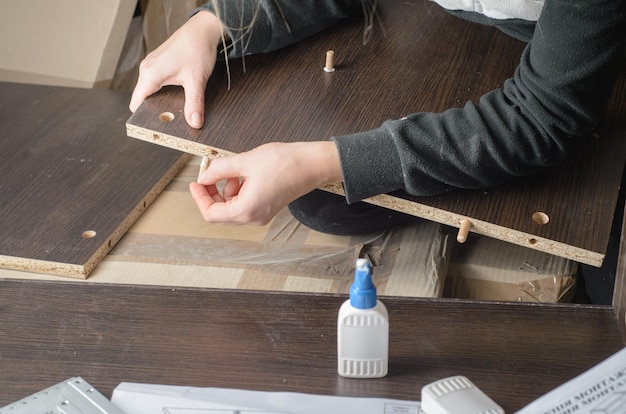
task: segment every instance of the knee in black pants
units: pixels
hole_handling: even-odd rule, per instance
[[[364,202],[349,204],[345,201],[345,197],[322,190],[315,190],[291,202],[288,207],[293,216],[304,225],[318,232],[336,235],[358,235],[378,232],[386,229],[417,220],[414,216],[377,206]]]

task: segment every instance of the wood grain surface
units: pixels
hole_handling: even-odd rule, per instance
[[[288,391],[350,396],[387,397],[418,401],[421,387],[433,381],[454,375],[465,375],[506,410],[511,413],[603,360],[623,347],[612,308],[600,306],[574,306],[492,303],[384,297],[390,318],[389,375],[383,379],[365,380],[340,378],[336,372],[336,330],[337,312],[346,295],[317,295],[138,286],[105,285],[71,282],[10,281],[0,279],[0,311],[7,317],[0,318],[0,331],[11,333],[0,337],[0,407],[74,376],[81,376],[106,396],[122,381],[206,387],[219,387],[271,391]]]
[[[128,139],[125,134],[124,123],[128,116],[129,93],[113,91],[80,89],[5,83],[0,83],[0,267],[74,277],[85,278],[180,169],[189,156],[176,151]]]
[[[181,88],[169,87],[149,98],[126,123],[129,136],[198,155],[221,156],[246,151],[269,141],[297,141],[318,140],[377,127],[386,120],[421,111],[439,111],[452,107],[462,107],[467,100],[476,101],[484,93],[499,86],[513,74],[525,45],[492,28],[470,23],[454,17],[429,2],[408,2],[396,0],[382,3],[381,21],[385,32],[380,27],[367,45],[362,45],[363,22],[357,19],[274,53],[252,56],[230,62],[231,88],[227,89],[227,76],[220,64],[208,85],[206,95],[207,110],[204,129],[198,131],[187,126],[182,115],[184,97]],[[626,104],[623,97],[626,92],[626,74],[622,73],[597,134],[563,165],[503,186],[483,191],[459,191],[441,196],[416,198],[401,192],[376,196],[366,201],[456,227],[466,218],[472,222],[471,231],[599,267],[604,258],[626,156]],[[336,71],[329,73],[323,71],[326,51],[335,50]],[[534,213],[544,213],[550,219],[546,225],[533,220]],[[341,184],[326,189],[341,194]]]

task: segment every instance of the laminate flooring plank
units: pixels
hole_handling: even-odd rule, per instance
[[[385,31],[377,27],[367,46],[362,45],[363,21],[357,19],[273,53],[252,56],[230,62],[230,91],[223,65],[219,65],[207,88],[205,128],[198,131],[186,125],[183,115],[184,96],[181,88],[169,87],[148,98],[126,123],[129,136],[194,154],[216,157],[243,152],[270,141],[290,142],[320,140],[377,127],[385,121],[420,111],[441,111],[451,107],[461,107],[468,101],[476,101],[485,92],[501,86],[514,72],[525,44],[509,37],[493,28],[467,22],[425,2],[390,1],[382,4],[381,21]],[[626,156],[626,104],[623,99],[626,89],[626,73],[622,73],[597,134],[562,165],[499,187],[486,190],[458,191],[435,197],[413,197],[402,192],[377,196],[366,201],[456,227],[466,218],[472,222],[471,231],[600,267],[606,251]],[[336,70],[330,74],[323,71],[326,50],[335,50]],[[341,184],[325,188],[338,194],[342,192]]]
[[[85,278],[180,169],[189,155],[126,138],[124,124],[127,117],[130,94],[116,91],[79,89],[0,82],[0,267],[81,278]]]

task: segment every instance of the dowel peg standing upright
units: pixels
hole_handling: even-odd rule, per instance
[[[332,72],[335,71],[335,64],[334,51],[332,50],[328,50],[326,54],[326,59],[325,64],[324,71],[328,72]]]
[[[459,231],[457,235],[457,241],[460,243],[464,243],[467,239],[469,232],[471,228],[472,224],[468,219],[463,219],[461,222],[461,227],[460,225]]]
[[[199,181],[201,176],[208,167],[210,163],[210,161],[209,156],[203,156],[201,162],[198,177],[198,181]]]

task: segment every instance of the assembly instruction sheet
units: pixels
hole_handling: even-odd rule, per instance
[[[299,393],[279,392],[267,392],[218,388],[207,388],[131,383],[123,382],[115,389],[111,401],[127,414],[161,413],[166,414],[331,414],[357,413],[362,414],[424,414],[420,407],[419,402],[387,399],[329,396]]]
[[[120,384],[113,392],[112,402],[127,414],[143,414],[147,412],[157,412],[166,414],[342,414],[354,412],[361,414],[426,414],[421,410],[419,401],[410,401],[376,398],[345,397],[283,392],[269,392],[216,388],[206,388],[130,383],[125,382]],[[541,397],[515,413],[517,414],[626,414],[626,347],[599,364]]]
[[[541,397],[519,411],[515,414],[626,414],[626,347],[596,366]]]

